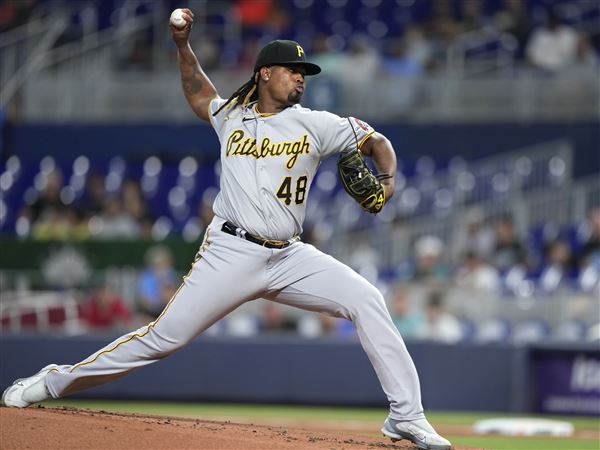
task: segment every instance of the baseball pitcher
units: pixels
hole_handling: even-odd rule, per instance
[[[317,169],[324,159],[336,155],[341,179],[346,190],[367,212],[378,213],[394,192],[395,153],[389,141],[364,122],[352,117],[344,118],[328,112],[310,110],[299,105],[306,87],[304,78],[320,73],[320,67],[307,61],[305,50],[296,42],[279,40],[270,42],[259,53],[250,79],[227,99],[222,99],[200,66],[188,40],[192,28],[193,13],[184,8],[185,27],[170,27],[177,46],[183,91],[190,106],[197,116],[211,124],[219,138],[222,169],[219,193],[213,205],[215,217],[208,227],[190,271],[160,316],[150,324],[117,339],[79,363],[72,365],[49,365],[33,376],[18,380],[3,393],[2,400],[6,406],[22,407],[51,398],[58,398],[120,378],[137,369],[167,356],[179,349],[244,302],[260,298],[351,320],[355,324],[361,344],[370,359],[390,404],[389,414],[381,431],[393,440],[408,439],[423,449],[450,449],[450,443],[435,432],[424,416],[417,372],[403,341],[392,322],[381,293],[371,284],[347,266],[299,239],[306,210],[306,201]],[[365,165],[363,156],[371,157],[380,175],[376,176]]]

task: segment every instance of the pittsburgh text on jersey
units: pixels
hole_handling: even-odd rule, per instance
[[[310,153],[310,143],[308,140],[308,134],[304,134],[300,140],[292,141],[272,142],[267,136],[262,140],[259,147],[256,143],[256,138],[250,137],[245,137],[245,131],[238,129],[232,132],[227,141],[226,157],[238,155],[245,156],[252,156],[258,159],[269,157],[277,157],[285,154],[290,157],[286,164],[286,169],[292,169],[296,163],[299,155]]]

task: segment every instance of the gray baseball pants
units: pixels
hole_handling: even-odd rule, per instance
[[[183,278],[183,282],[159,317],[148,325],[121,337],[77,364],[61,366],[46,377],[46,385],[52,397],[58,398],[117,379],[141,367],[163,358],[180,349],[213,324],[246,301],[263,298],[303,309],[345,318],[354,321],[360,341],[374,368],[390,404],[390,417],[399,420],[411,420],[424,418],[418,376],[412,360],[399,333],[393,324],[383,298],[376,288],[347,266],[309,244],[297,242],[284,249],[270,249],[220,231],[224,220],[216,217],[207,229],[203,244],[189,273]]]

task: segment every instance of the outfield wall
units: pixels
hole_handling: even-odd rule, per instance
[[[111,384],[83,393],[79,397],[216,402],[242,402],[332,405],[386,405],[386,401],[369,361],[357,342],[330,340],[301,340],[294,338],[237,339],[201,337],[175,355]],[[515,412],[542,411],[545,400],[540,395],[559,395],[563,400],[552,400],[547,404],[568,405],[563,398],[572,394],[565,391],[572,387],[573,375],[548,373],[548,368],[562,372],[573,370],[579,379],[583,404],[600,404],[600,390],[595,381],[600,372],[594,372],[594,367],[600,367],[600,349],[596,347],[519,347],[491,345],[447,345],[427,343],[408,343],[420,376],[425,408],[433,410],[497,411]],[[0,342],[0,384],[3,388],[16,378],[33,373],[46,363],[76,363],[109,342],[112,338],[94,337],[77,338],[4,335]],[[557,383],[548,382],[556,377]]]

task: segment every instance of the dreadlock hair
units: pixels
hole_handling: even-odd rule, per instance
[[[236,101],[232,106],[236,105],[241,104],[242,107],[247,105],[249,103],[258,100],[258,85],[257,76],[258,72],[256,72],[252,75],[251,79],[244,84],[233,93],[228,99],[218,110],[213,113],[213,116],[215,116],[222,110],[227,107],[231,102]]]

